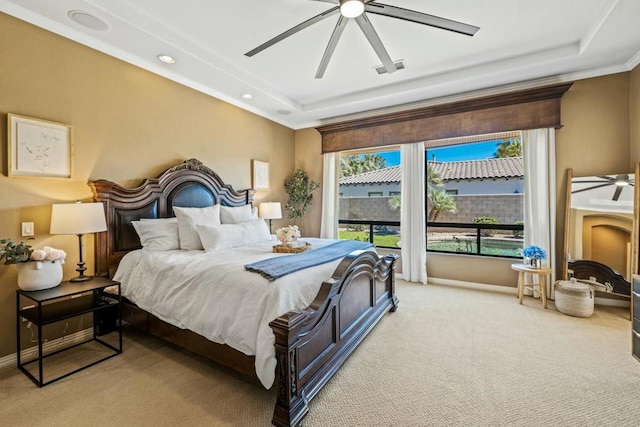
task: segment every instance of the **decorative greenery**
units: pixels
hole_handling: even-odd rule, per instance
[[[522,250],[522,254],[524,257],[543,260],[541,259],[546,259],[547,255],[546,251],[543,249],[539,247],[534,245],[530,245]]]
[[[33,253],[32,247],[24,242],[16,243],[9,239],[0,239],[0,249],[0,261],[4,260],[5,265],[13,264],[30,261],[31,254]]]
[[[472,223],[477,224],[499,224],[499,222],[496,218],[490,217],[475,217],[477,218],[473,218]],[[481,230],[481,235],[487,237],[491,236],[495,234],[495,230],[486,229],[482,229],[484,230]]]
[[[312,200],[312,193],[319,188],[319,183],[311,179],[306,172],[300,169],[296,169],[287,179],[286,177],[284,184],[285,190],[289,196],[289,201],[286,203],[285,208],[288,212],[288,218],[293,219],[298,218],[302,218],[311,206]]]
[[[15,243],[10,239],[0,239],[0,261],[4,260],[4,265],[14,264],[32,261],[40,262],[45,261],[49,261],[53,262],[58,260],[63,261],[66,257],[66,253],[62,250],[46,246],[42,249],[32,249],[31,246],[24,242]]]

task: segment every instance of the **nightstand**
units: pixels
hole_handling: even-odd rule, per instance
[[[38,386],[42,387],[122,353],[122,334],[120,282],[96,276],[93,280],[75,283],[63,282],[57,287],[39,291],[25,291],[18,289],[16,293],[16,307],[17,367]],[[93,325],[92,338],[77,344],[54,351],[48,354],[43,354],[43,338],[42,334],[44,326],[89,313],[93,314]],[[43,359],[91,342],[96,342],[110,350],[106,356],[52,379],[44,381]],[[37,358],[23,363],[21,355],[21,318],[32,323],[31,327],[37,327]],[[117,333],[117,345],[110,344],[99,337],[112,333]],[[38,373],[37,377],[25,367],[33,363],[38,363]],[[111,288],[109,293],[105,288]]]

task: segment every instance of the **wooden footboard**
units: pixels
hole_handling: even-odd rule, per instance
[[[330,379],[364,338],[387,312],[396,310],[398,302],[395,292],[394,269],[398,255],[391,254],[381,258],[371,251],[356,251],[343,259],[330,280],[324,281],[314,302],[303,311],[291,311],[269,323],[275,334],[277,363],[278,395],[272,422],[276,426],[296,426],[308,411],[308,403]]]

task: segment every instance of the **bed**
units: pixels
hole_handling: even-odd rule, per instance
[[[266,322],[273,343],[274,373],[277,396],[272,423],[278,426],[298,425],[308,410],[308,403],[330,379],[359,344],[387,312],[396,310],[398,303],[395,293],[394,270],[396,255],[378,256],[373,250],[360,250],[352,252],[331,263],[313,268],[323,268],[326,276],[315,285],[309,304],[292,309]],[[126,188],[107,180],[90,181],[95,201],[104,203],[108,230],[96,235],[96,275],[114,277],[121,262],[125,265],[135,258],[142,259],[140,240],[131,223],[142,219],[156,219],[173,217],[175,207],[201,208],[218,204],[222,206],[239,207],[252,204],[254,190],[237,191],[224,183],[216,173],[197,160],[191,159],[166,170],[157,178],[144,180],[137,188]],[[245,349],[239,350],[231,346],[207,339],[207,330],[195,332],[176,320],[152,314],[152,307],[142,307],[125,298],[123,310],[123,321],[244,374],[259,378],[263,385],[268,386],[268,378],[257,374],[256,367],[264,357],[257,357]],[[285,289],[293,284],[282,285],[285,279],[297,285],[298,278],[294,274],[273,281],[273,285]],[[237,282],[246,286],[250,275],[255,273],[242,271]],[[248,256],[254,258],[256,250],[267,253],[268,245],[252,247]],[[254,309],[244,306],[238,310],[240,316],[251,317]],[[136,281],[135,276],[126,276],[126,280]],[[322,246],[321,241],[314,241],[313,246]],[[198,253],[180,255],[198,257]]]

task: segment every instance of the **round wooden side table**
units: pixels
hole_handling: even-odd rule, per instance
[[[551,275],[553,269],[545,267],[537,268],[532,268],[527,265],[521,263],[511,264],[511,268],[519,273],[518,278],[518,292],[519,304],[522,304],[524,293],[524,289],[527,288],[534,290],[535,287],[539,288],[543,308],[547,309],[547,276]],[[526,283],[525,278],[525,274],[531,274],[532,283]],[[539,284],[533,283],[533,276],[539,276]]]

